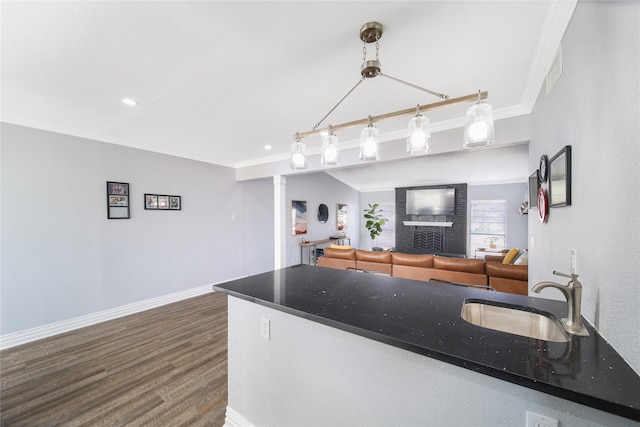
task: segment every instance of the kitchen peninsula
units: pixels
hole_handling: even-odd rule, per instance
[[[573,337],[566,343],[538,340],[479,327],[466,322],[459,315],[466,299],[478,299],[531,307],[551,313],[558,318],[566,316],[566,303],[537,298],[353,272],[299,265],[213,286],[215,290],[229,295],[229,404],[227,412],[227,425],[524,425],[526,409],[557,419],[566,425],[588,422],[594,425],[627,425],[640,420],[640,378],[605,340],[588,324],[590,337]]]

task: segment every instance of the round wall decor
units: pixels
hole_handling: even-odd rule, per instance
[[[538,175],[538,180],[540,184],[542,184],[546,182],[548,178],[548,158],[546,155],[542,155],[539,162]]]
[[[544,189],[541,187],[538,191],[538,216],[541,223],[545,223],[548,218],[548,200],[547,195]]]

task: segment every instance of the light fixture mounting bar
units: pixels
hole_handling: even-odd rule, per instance
[[[420,90],[446,100],[449,99],[449,96],[445,94],[435,92],[430,90],[411,83],[405,81],[380,72],[379,75],[395,81],[416,89]]]
[[[367,125],[370,121],[377,122],[392,118],[416,114],[416,107],[412,107],[406,109],[380,115],[374,116],[370,116],[366,118],[331,126],[331,130],[335,131],[355,126]],[[488,91],[482,91],[477,93],[424,105],[420,106],[417,110],[421,113],[434,110],[448,106],[472,102],[477,102],[488,97]],[[299,138],[304,138],[328,130],[328,128],[316,129],[315,127],[313,130],[295,134]]]

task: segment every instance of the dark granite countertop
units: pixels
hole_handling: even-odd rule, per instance
[[[549,342],[479,327],[465,321],[459,316],[465,299],[481,299],[507,304],[526,306],[553,314],[557,318],[566,317],[566,302],[439,284],[435,284],[371,274],[300,265],[216,285],[214,290],[401,348],[494,377],[634,420],[640,421],[640,377],[587,321],[590,337],[572,337],[569,343]]]

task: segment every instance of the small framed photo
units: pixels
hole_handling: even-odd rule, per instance
[[[540,187],[539,175],[539,171],[537,169],[529,178],[529,190],[528,188],[529,196],[529,210],[533,209],[537,209],[538,191]]]
[[[150,210],[158,209],[158,196],[154,194],[145,194],[145,209],[148,210],[152,209]]]
[[[129,194],[129,184],[127,183],[115,182],[107,182],[107,190],[108,194],[113,195],[119,195],[128,196]]]
[[[129,184],[122,182],[113,182],[107,181],[107,219],[130,219],[129,200]]]
[[[128,196],[114,195],[109,195],[109,207],[120,206],[124,207],[128,206]]]
[[[181,210],[181,196],[169,196],[169,209],[174,210]]]
[[[567,145],[551,158],[549,162],[549,191],[550,207],[558,207],[571,205],[571,146]]]
[[[157,198],[158,209],[169,209],[169,196],[163,195],[158,195]]]

